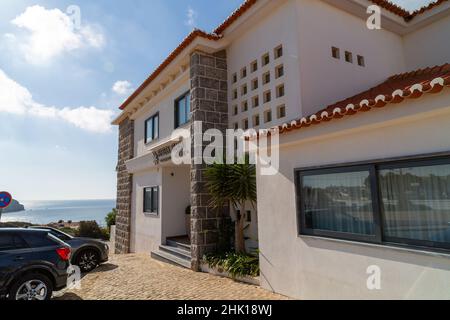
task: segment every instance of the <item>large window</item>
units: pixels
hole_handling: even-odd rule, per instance
[[[145,213],[154,214],[158,215],[159,211],[159,187],[147,187],[149,188],[144,188],[144,205],[143,203]]]
[[[175,128],[177,128],[189,122],[190,120],[191,115],[190,100],[190,94],[189,92],[184,95],[176,100],[175,103]]]
[[[393,243],[450,250],[450,158],[436,158],[434,159],[381,162],[364,165],[297,171],[298,206],[300,213],[300,234],[313,235],[379,243]]]
[[[145,143],[149,143],[159,138],[159,114],[157,114],[146,120],[145,125]]]

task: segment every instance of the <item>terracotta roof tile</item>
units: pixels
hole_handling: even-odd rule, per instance
[[[384,107],[393,104],[401,103],[407,99],[416,99],[421,97],[426,94],[441,92],[445,87],[450,88],[450,63],[445,65],[422,69],[416,71],[395,75],[389,78],[384,82],[379,85],[354,96],[333,104],[312,115],[282,125],[270,130],[279,130],[280,133],[284,133],[337,119],[356,114],[360,112],[365,112]]]
[[[259,0],[246,0],[243,4],[230,15],[222,24],[217,27],[214,31],[215,34],[221,34],[233,23],[256,3]]]
[[[415,17],[440,5],[448,1],[449,0],[436,0],[428,5],[421,8],[413,12],[410,12],[395,4],[387,0],[368,0],[370,1],[376,5],[377,5],[399,16],[404,18],[406,21],[410,21]]]

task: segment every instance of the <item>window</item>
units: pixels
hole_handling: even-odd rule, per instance
[[[255,61],[251,63],[251,71],[252,73],[257,71],[258,69],[258,63],[255,59]]]
[[[267,103],[271,101],[271,91],[269,90],[265,92],[264,95],[264,103]]]
[[[239,124],[238,123],[234,123],[234,129],[237,130],[239,129]]]
[[[232,96],[234,100],[238,98],[238,93],[237,89],[234,89],[233,91],[233,95]]]
[[[335,47],[332,47],[332,57],[336,59],[340,59],[340,49]]]
[[[145,143],[149,143],[159,138],[159,114],[156,114],[151,117],[145,121]]]
[[[284,76],[284,66],[282,65],[280,65],[276,67],[275,72],[275,76],[277,79]]]
[[[144,188],[144,202],[143,206],[144,210],[144,213],[156,214],[156,216],[159,212],[159,187],[147,187],[149,188]]]
[[[21,235],[29,247],[36,248],[49,247],[57,245],[56,241],[52,240],[50,236],[49,236],[47,232],[31,233],[27,232],[22,234]]]
[[[232,82],[235,83],[237,82],[237,75],[235,72],[232,76]]]
[[[285,94],[285,89],[284,84],[281,85],[276,88],[277,99],[278,98],[283,97]]]
[[[365,65],[365,60],[363,56],[359,55],[357,57],[358,65],[364,67]]]
[[[243,125],[243,130],[248,130],[249,128],[249,123],[248,119],[245,119],[242,121]]]
[[[270,72],[266,72],[268,73],[263,74],[263,83],[264,85],[270,83]]]
[[[274,49],[274,55],[275,59],[277,59],[283,56],[283,48],[281,45],[279,46],[278,47]]]
[[[256,96],[252,98],[252,107],[255,108],[259,107],[259,96]]]
[[[241,108],[242,112],[247,112],[248,110],[248,105],[247,101],[243,101],[242,104]]]
[[[253,117],[253,125],[254,127],[258,127],[260,124],[260,118],[259,114],[255,115]]]
[[[273,111],[269,110],[267,111],[266,111],[264,115],[264,119],[265,123],[268,123],[272,121],[272,112]]]
[[[300,212],[300,230],[302,234],[314,235],[377,243],[389,243],[443,249],[450,249],[450,157],[423,160],[391,161],[357,166],[297,171],[297,188]]]
[[[259,83],[257,78],[253,80],[252,83],[252,90],[254,90],[258,89]]]
[[[285,105],[282,105],[277,108],[277,115],[278,119],[284,118],[286,115],[286,109]]]
[[[24,240],[18,236],[11,233],[3,233],[3,231],[0,235],[0,252],[3,251],[15,250],[19,249],[26,248],[28,247]]]
[[[247,94],[248,90],[247,86],[245,83],[241,88],[241,95],[243,96]]]
[[[247,77],[247,68],[245,67],[241,69],[241,78],[243,78]]]
[[[353,63],[353,54],[351,52],[347,51],[345,53],[345,58],[346,62]]]
[[[236,105],[234,106],[233,107],[233,115],[237,115],[238,113],[238,106]]]
[[[190,93],[188,93],[176,100],[175,105],[175,127],[177,128],[189,122],[190,120],[191,115],[190,104]]]
[[[269,53],[266,53],[266,54],[262,56],[262,65],[265,66],[269,64],[270,62],[270,58]]]

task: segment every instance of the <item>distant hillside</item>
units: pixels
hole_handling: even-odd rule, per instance
[[[12,200],[12,202],[10,206],[9,206],[5,209],[3,209],[3,213],[9,213],[23,211],[25,210],[25,207],[16,200]]]

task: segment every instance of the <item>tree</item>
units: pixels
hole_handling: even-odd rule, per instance
[[[115,208],[113,208],[111,212],[107,214],[106,218],[105,216],[105,221],[107,225],[108,229],[109,230],[112,225],[115,225],[116,221],[117,213],[117,209]]]
[[[241,253],[245,253],[244,226],[246,215],[246,206],[247,202],[251,202],[254,207],[257,198],[256,189],[256,166],[249,163],[248,157],[244,164],[234,164],[230,165],[222,164],[215,164],[208,167],[205,173],[207,180],[207,187],[212,197],[211,204],[215,208],[222,207],[229,203],[238,209],[235,222],[235,251]]]

